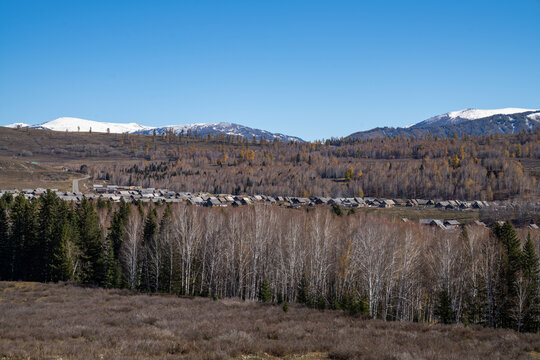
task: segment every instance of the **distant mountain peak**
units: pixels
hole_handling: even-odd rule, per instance
[[[533,131],[540,127],[540,110],[536,109],[511,108],[491,109],[477,109],[470,108],[462,110],[453,111],[440,115],[435,116],[415,124],[400,128],[393,128],[389,127],[379,128],[353,133],[347,137],[352,138],[371,139],[379,137],[389,137],[419,135],[426,135],[430,134],[443,137],[455,134],[482,135],[517,133],[523,131]]]
[[[73,117],[61,117],[54,120],[31,126],[31,128],[53,130],[53,131],[86,132],[92,131],[96,132],[125,133],[129,133],[146,129],[150,129],[152,128],[135,123],[114,123],[102,122]]]
[[[287,142],[305,142],[300,138],[279,133],[274,133],[264,130],[257,129],[238,124],[225,122],[221,122],[217,123],[188,124],[180,125],[173,125],[145,130],[136,131],[135,133],[142,134],[146,134],[156,132],[157,134],[161,134],[171,130],[177,133],[186,132],[188,131],[195,132],[200,136],[206,136],[209,134],[215,135],[220,134],[245,137],[250,139],[254,137],[258,139],[263,138],[270,141],[276,139]]]
[[[178,133],[190,131],[195,132],[200,136],[224,134],[229,135],[245,137],[250,139],[254,137],[258,139],[263,138],[270,141],[276,139],[287,142],[303,142],[302,138],[252,128],[238,124],[225,122],[172,125],[160,127],[153,127],[141,125],[137,123],[114,123],[102,122],[73,117],[61,117],[50,121],[34,125],[30,125],[22,123],[15,123],[6,126],[11,128],[22,127],[29,127],[35,129],[40,129],[58,131],[79,132],[98,132],[148,134],[156,133],[161,134],[171,130]]]
[[[469,108],[462,110],[449,112],[444,114],[435,116],[414,125],[411,127],[417,127],[436,126],[454,124],[465,121],[481,119],[497,115],[510,115],[528,112],[535,112],[540,110],[534,109],[512,108],[490,109],[480,109]]]

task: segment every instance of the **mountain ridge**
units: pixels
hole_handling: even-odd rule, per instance
[[[442,137],[447,137],[455,134],[460,135],[484,135],[518,133],[524,131],[533,131],[537,128],[540,128],[540,110],[534,109],[508,108],[484,110],[468,108],[463,110],[450,112],[432,117],[423,121],[404,127],[378,127],[368,130],[353,133],[346,137],[348,139],[371,139],[379,137],[416,136],[434,135]]]
[[[199,136],[216,135],[221,134],[237,136],[248,138],[256,137],[258,139],[263,138],[270,141],[277,139],[288,142],[305,142],[301,138],[280,133],[273,133],[269,131],[253,128],[239,124],[223,122],[215,123],[203,123],[172,125],[157,127],[146,126],[136,123],[114,123],[95,121],[72,117],[61,117],[54,120],[34,125],[30,125],[23,123],[14,123],[5,126],[10,128],[23,127],[28,127],[34,129],[39,129],[56,131],[83,132],[99,132],[143,134],[151,134],[155,133],[160,135],[171,130],[178,133],[191,131]]]

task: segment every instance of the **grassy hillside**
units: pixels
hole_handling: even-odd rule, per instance
[[[281,307],[236,300],[213,300],[202,298],[180,298],[172,296],[150,296],[123,291],[83,288],[65,284],[52,284],[0,282],[0,359],[229,359],[272,359],[278,358],[325,359],[524,359],[533,359],[540,347],[540,336],[535,334],[521,334],[510,331],[457,326],[428,325],[370,320],[349,316],[341,312],[314,310],[292,306],[286,314]]]

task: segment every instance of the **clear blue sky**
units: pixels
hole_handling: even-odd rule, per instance
[[[298,136],[308,140],[341,136],[378,126],[404,126],[444,112],[470,107],[481,108],[515,107],[540,108],[540,0],[498,1],[293,1],[76,1],[53,1],[0,0],[0,125],[16,122],[41,123],[62,116],[73,116],[108,122],[136,122],[153,126],[199,122],[232,122]]]

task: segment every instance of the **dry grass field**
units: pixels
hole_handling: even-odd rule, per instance
[[[286,314],[281,307],[237,300],[218,300],[134,294],[125,291],[84,288],[66,284],[53,284],[0,282],[0,359],[226,359],[230,358],[243,359],[324,359],[533,359],[540,348],[540,336],[536,334],[521,334],[507,330],[498,330],[470,327],[388,322],[353,317],[341,312],[315,310],[292,306]]]
[[[33,164],[34,161],[8,158],[0,156],[0,189],[12,189],[16,188],[20,190],[24,188],[30,188],[34,189],[38,187],[58,189],[62,191],[71,191],[72,187],[72,179],[83,175],[75,173],[62,171],[62,166],[58,164],[54,164],[38,162]]]

